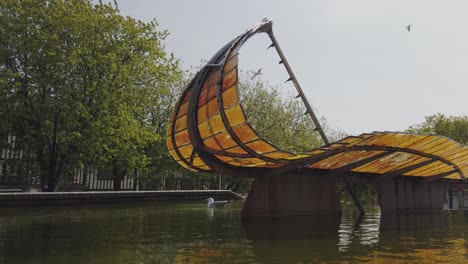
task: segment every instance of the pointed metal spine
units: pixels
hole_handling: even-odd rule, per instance
[[[280,57],[282,63],[285,67],[290,77],[286,82],[290,81],[294,81],[293,82],[303,102],[306,107],[307,111],[311,117],[319,132],[322,139],[325,144],[329,144],[329,142],[323,129],[320,124],[319,120],[318,119],[315,115],[301,88],[290,67],[282,51],[279,46],[273,33],[272,29],[267,30],[269,31],[265,31],[269,36],[272,42],[273,43],[269,46],[271,47],[275,47],[275,48],[277,52]]]

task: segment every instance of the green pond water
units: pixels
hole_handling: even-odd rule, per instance
[[[322,217],[294,217],[269,220],[265,219],[242,221],[240,217],[242,202],[236,202],[222,208],[208,209],[202,201],[188,202],[167,202],[136,204],[0,209],[0,263],[58,263],[63,264],[86,263],[365,263],[468,263],[468,244],[464,241],[468,235],[468,217],[459,211],[446,211],[440,214],[430,215],[381,216],[377,208],[366,208],[368,214],[359,220],[355,209],[344,207],[342,219]]]

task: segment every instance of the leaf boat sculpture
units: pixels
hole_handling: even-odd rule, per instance
[[[272,33],[272,20],[265,19],[228,43],[198,72],[181,96],[171,116],[167,131],[167,146],[172,157],[181,165],[189,170],[206,172],[215,171],[225,174],[252,177],[259,175],[273,176],[299,170],[319,172],[334,175],[348,173],[378,177],[386,179],[398,176],[411,176],[423,178],[427,181],[442,179],[455,180],[462,180],[468,171],[468,148],[450,139],[436,135],[420,135],[392,132],[379,132],[367,133],[357,136],[351,136],[330,144],[311,109]],[[246,119],[238,94],[238,71],[239,51],[244,43],[256,33],[267,33],[271,39],[290,76],[305,104],[326,145],[303,153],[294,153],[279,149],[256,133]]]

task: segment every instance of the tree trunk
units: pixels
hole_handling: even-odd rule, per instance
[[[113,190],[116,191],[120,191],[121,189],[121,180],[119,178],[115,177],[114,176],[113,183]]]
[[[121,189],[121,181],[124,179],[127,172],[128,171],[116,162],[115,161],[112,167],[113,177],[113,190],[116,191],[120,191]]]

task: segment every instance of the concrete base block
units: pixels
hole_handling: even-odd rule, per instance
[[[276,176],[256,176],[250,190],[242,212],[244,218],[260,216],[282,216],[305,215],[326,214],[341,215],[341,208],[339,202],[339,196],[337,192],[337,181],[336,177],[320,175],[316,175],[309,173],[291,173],[291,174]]]
[[[443,182],[421,183],[421,182],[399,179],[394,179],[376,184],[376,188],[382,213],[399,212],[411,212],[434,211],[443,209],[444,201],[447,190],[447,184]]]

